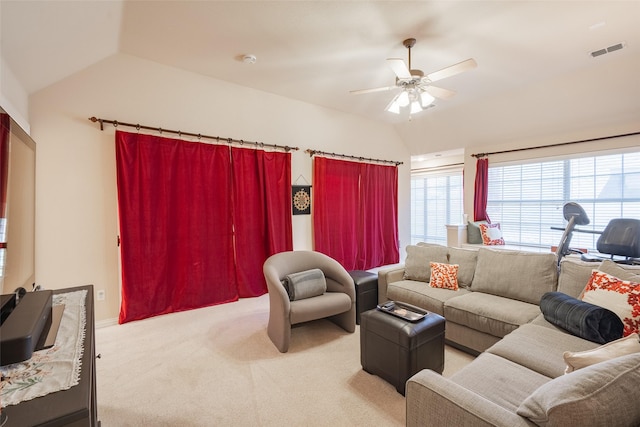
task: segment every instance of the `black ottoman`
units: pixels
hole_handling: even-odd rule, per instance
[[[371,309],[376,308],[378,297],[378,274],[360,270],[355,270],[349,272],[355,283],[356,299],[356,324],[360,325],[361,319],[361,313]]]
[[[444,368],[444,345],[445,319],[440,315],[433,313],[429,313],[422,319],[414,323],[376,309],[362,313],[360,329],[361,363],[364,370],[380,377],[395,386],[397,391],[404,396],[406,381],[418,371],[425,369],[431,369],[441,374]]]

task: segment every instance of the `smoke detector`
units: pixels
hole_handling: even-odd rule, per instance
[[[254,64],[257,60],[256,56],[251,54],[247,54],[242,57],[242,61],[245,63],[250,64]]]

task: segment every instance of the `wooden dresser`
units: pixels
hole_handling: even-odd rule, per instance
[[[50,427],[65,426],[82,427],[89,426],[100,426],[97,415],[95,349],[95,328],[93,290],[93,285],[55,290],[54,294],[63,293],[86,289],[87,295],[85,304],[86,310],[86,325],[80,382],[69,389],[52,393],[45,396],[22,402],[16,405],[8,406],[2,410],[8,417],[4,427],[46,426]]]

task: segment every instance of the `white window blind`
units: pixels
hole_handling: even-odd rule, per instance
[[[413,174],[411,180],[411,244],[422,242],[440,243],[446,245],[447,234],[445,225],[461,223],[463,211],[463,202],[462,169],[456,168],[445,171],[422,174]]]
[[[492,222],[500,222],[506,244],[541,247],[557,245],[562,235],[561,231],[551,230],[551,226],[562,227],[566,225],[562,210],[564,203],[571,201],[579,203],[589,216],[590,224],[577,228],[601,232],[612,218],[640,218],[640,152],[633,152],[524,164],[489,167],[489,185],[487,211]],[[571,247],[595,250],[598,234],[576,233],[572,236]]]

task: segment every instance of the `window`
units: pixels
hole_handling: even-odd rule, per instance
[[[411,179],[411,245],[420,242],[429,242],[447,245],[447,231],[445,225],[462,223],[463,209],[463,177],[461,168],[456,168],[452,170],[422,174],[414,174]]]
[[[490,166],[487,211],[492,222],[500,222],[506,244],[539,247],[549,247],[558,244],[563,233],[550,227],[564,227],[563,206],[568,201],[576,202],[584,208],[590,220],[590,225],[576,227],[583,230],[602,231],[612,218],[640,218],[640,152],[604,155],[517,165]],[[599,235],[574,232],[571,243],[572,247],[595,250]]]

